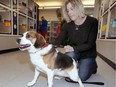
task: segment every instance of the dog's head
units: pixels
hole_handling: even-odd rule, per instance
[[[19,49],[22,50],[28,50],[32,48],[33,47],[37,48],[41,48],[46,42],[46,41],[42,35],[34,31],[28,31],[24,33],[22,37],[16,40],[16,41],[19,45]]]

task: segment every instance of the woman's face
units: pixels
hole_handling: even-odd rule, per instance
[[[68,2],[67,7],[66,5],[68,15],[72,21],[74,21],[78,18],[78,14],[76,13],[75,9],[70,2],[69,4]]]

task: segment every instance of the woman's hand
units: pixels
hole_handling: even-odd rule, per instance
[[[74,51],[73,47],[72,47],[68,45],[66,46],[64,46],[65,52],[70,52]]]

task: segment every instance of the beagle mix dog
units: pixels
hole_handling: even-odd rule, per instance
[[[78,75],[77,65],[74,59],[60,52],[56,49],[55,48],[52,44],[47,44],[46,41],[42,35],[37,33],[38,32],[32,31],[28,31],[24,33],[22,37],[16,40],[16,41],[19,45],[19,49],[22,51],[24,50],[28,50],[30,57],[30,59],[32,63],[35,67],[35,74],[33,80],[26,85],[31,86],[35,84],[40,73],[41,72],[45,73],[46,75],[47,73],[48,81],[48,87],[53,87],[53,78],[55,75],[64,77],[68,77],[74,81],[77,81],[79,83],[80,87],[84,87]]]

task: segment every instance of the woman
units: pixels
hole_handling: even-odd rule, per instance
[[[45,39],[46,33],[47,35],[48,26],[48,22],[43,15],[41,18],[42,22],[40,26],[40,32]]]
[[[68,36],[67,44],[64,44],[63,45],[66,45],[64,47],[66,54],[67,55],[71,56],[73,58],[77,61],[78,61],[79,75],[82,81],[86,81],[91,75],[96,73],[97,71],[97,67],[96,58],[97,54],[96,49],[96,41],[98,29],[98,23],[97,19],[89,16],[85,14],[84,13],[84,9],[81,1],[79,0],[67,0],[65,3],[63,11],[63,15],[66,21],[68,22],[64,24],[62,28],[62,30],[59,36],[55,41],[53,44],[58,45],[62,45],[63,40],[64,41]],[[68,78],[66,78],[66,81],[72,81]]]
[[[58,37],[60,33],[61,22],[59,20],[58,26],[56,28],[56,36]]]

